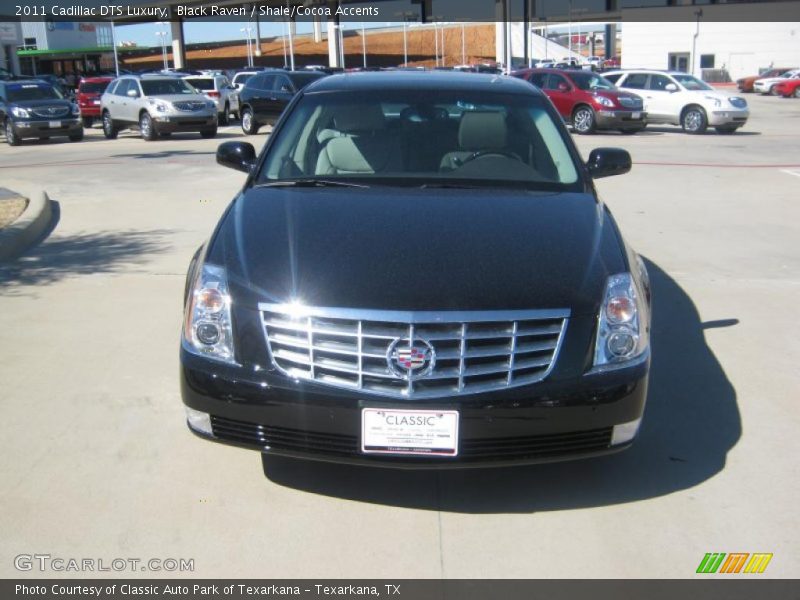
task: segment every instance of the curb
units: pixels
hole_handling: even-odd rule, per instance
[[[17,256],[40,237],[50,224],[52,216],[52,210],[51,203],[45,192],[41,191],[32,196],[23,214],[13,223],[0,231],[0,262]]]

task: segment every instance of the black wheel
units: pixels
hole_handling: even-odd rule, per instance
[[[725,125],[727,126],[721,126],[715,127],[716,130],[718,134],[727,135],[732,134],[737,130],[736,126]]]
[[[224,106],[223,112],[218,115],[218,125],[228,125],[229,121],[230,107],[227,101]]]
[[[253,135],[257,133],[259,129],[259,127],[256,123],[254,116],[251,109],[245,108],[242,112],[241,120],[241,124],[243,132],[248,135]]]
[[[79,132],[72,134],[68,136],[70,141],[73,142],[77,142],[83,140],[84,136],[84,134],[83,130],[80,130]]]
[[[83,117],[82,120],[82,124],[84,128],[91,128],[94,122],[94,118],[92,117]]]
[[[12,122],[10,120],[6,120],[5,127],[5,134],[8,145],[13,146],[20,146],[21,140],[14,130]]]
[[[145,111],[140,115],[139,124],[140,133],[142,138],[147,141],[153,141],[157,139],[158,135],[151,117],[148,112]]]
[[[202,138],[206,139],[215,137],[217,134],[217,129],[218,128],[214,127],[213,128],[205,129],[200,131],[200,134]]]
[[[775,90],[776,86],[775,85],[771,85],[768,91],[768,95],[772,96],[777,95],[776,88]]]
[[[118,130],[111,117],[108,111],[105,111],[102,116],[102,123],[104,136],[108,139],[117,139]]]
[[[572,119],[573,129],[578,133],[584,135],[594,133],[596,126],[595,113],[589,106],[580,106],[573,112]]]
[[[707,128],[707,119],[706,114],[702,107],[696,106],[689,106],[684,111],[681,117],[681,124],[685,132],[692,134],[701,134],[705,132]]]

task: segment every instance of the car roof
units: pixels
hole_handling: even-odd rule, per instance
[[[92,77],[84,77],[80,79],[81,83],[87,82],[92,83],[100,83],[112,81],[115,78],[112,76],[96,76]]]
[[[543,96],[542,92],[525,81],[512,77],[496,74],[465,73],[458,71],[382,71],[380,72],[361,72],[336,74],[321,78],[306,88],[306,93],[337,91],[368,91],[392,89],[407,90],[437,90],[503,92]]]

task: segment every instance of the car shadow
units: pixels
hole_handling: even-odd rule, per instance
[[[169,242],[177,230],[169,229],[145,230],[128,230],[78,233],[69,235],[51,236],[57,227],[61,213],[59,203],[51,200],[53,214],[49,226],[37,240],[20,255],[12,259],[0,262],[0,296],[31,296],[35,287],[48,285],[78,275],[89,275],[122,272],[148,263],[152,255],[169,251],[173,247]]]
[[[689,295],[667,274],[651,261],[647,261],[653,289],[652,360],[648,400],[640,436],[632,448],[621,453],[587,460],[508,468],[431,471],[412,471],[351,466],[262,455],[263,472],[269,480],[280,485],[327,496],[393,506],[464,513],[525,513],[612,505],[661,496],[697,486],[724,469],[727,454],[740,438],[741,425],[735,390],[703,336],[706,329],[737,325],[737,319],[720,319],[703,324]]]
[[[145,159],[163,159],[175,157],[188,156],[211,155],[215,155],[216,151],[206,151],[202,152],[191,150],[164,150],[160,151],[135,153],[116,154],[110,155],[110,158],[122,158]]]

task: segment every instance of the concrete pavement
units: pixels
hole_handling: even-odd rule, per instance
[[[651,392],[640,441],[627,453],[589,461],[490,471],[423,473],[372,470],[271,459],[262,464],[259,454],[196,440],[184,427],[177,375],[182,292],[187,264],[245,178],[243,174],[214,165],[217,143],[242,137],[237,126],[224,128],[216,141],[185,134],[148,144],[129,132],[110,142],[94,128],[83,143],[27,143],[18,149],[0,145],[0,175],[4,186],[27,195],[43,186],[57,205],[57,227],[45,242],[17,262],[0,266],[0,375],[3,418],[0,422],[0,530],[0,577],[42,576],[15,570],[14,556],[33,552],[68,558],[194,558],[195,571],[175,575],[207,577],[691,577],[705,552],[773,552],[765,577],[798,577],[796,501],[800,491],[794,458],[800,453],[797,364],[800,360],[797,308],[800,297],[799,209],[800,175],[800,101],[748,96],[754,117],[740,135],[685,136],[677,127],[651,128],[636,137],[607,134],[577,138],[585,157],[593,146],[628,147],[636,163],[630,175],[597,181],[630,243],[648,259],[655,296]]]

